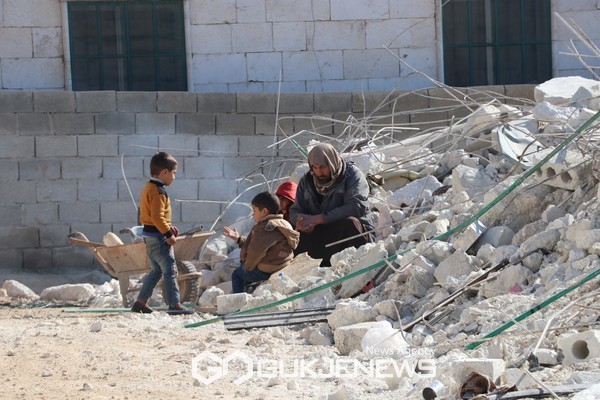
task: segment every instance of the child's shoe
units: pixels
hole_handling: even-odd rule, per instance
[[[177,303],[177,304],[173,306],[169,306],[168,310],[166,312],[171,315],[188,315],[196,313],[193,309],[189,309],[184,307],[179,303]]]
[[[133,305],[131,309],[131,312],[148,314],[153,312],[153,309],[148,306],[146,304],[139,301],[136,301]]]

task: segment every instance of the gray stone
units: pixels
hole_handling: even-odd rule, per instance
[[[143,112],[153,112],[157,111],[157,92],[135,92],[119,91],[116,93],[117,111],[130,113]]]
[[[89,113],[65,113],[67,114],[59,113],[57,114],[53,114],[54,126],[54,133],[58,135],[70,135],[93,134],[95,131],[94,115]]]
[[[39,92],[33,92],[34,112],[41,112],[66,113],[75,111],[75,92],[65,91]]]
[[[11,112],[33,112],[33,96],[32,92],[28,91],[24,91],[2,90],[0,93],[0,113]]]
[[[98,114],[95,116],[96,128],[96,133],[105,134],[132,134],[136,133],[136,118],[134,113],[123,113],[107,112]]]
[[[77,112],[112,112],[116,111],[116,91],[77,91],[75,94]]]
[[[176,113],[181,112],[188,112],[193,113],[197,112],[197,94],[189,92],[157,92],[157,108],[158,112]]]

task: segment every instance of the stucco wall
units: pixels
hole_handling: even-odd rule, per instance
[[[174,211],[174,223],[183,231],[201,224],[207,229],[213,225],[228,203],[250,186],[265,182],[260,173],[270,179],[288,176],[291,166],[303,161],[299,151],[287,142],[271,148],[273,143],[303,130],[327,136],[342,134],[349,114],[365,122],[365,127],[373,132],[392,122],[391,113],[395,109],[394,124],[419,127],[423,131],[453,117],[465,116],[465,110],[442,108],[451,105],[444,90],[437,88],[415,92],[399,92],[394,94],[395,103],[390,102],[390,92],[348,93],[287,93],[278,98],[274,93],[203,94],[172,92],[94,92],[0,91],[0,246],[0,269],[55,270],[61,268],[91,266],[93,259],[87,250],[68,245],[66,235],[79,230],[98,243],[105,233],[136,225],[137,217],[130,190],[136,203],[142,186],[148,180],[149,158],[159,149],[168,151],[176,156],[180,164],[176,180],[169,189]],[[533,99],[533,86],[487,87],[502,96]],[[246,205],[231,206],[223,216],[225,224],[249,212]],[[269,189],[262,184],[240,198],[247,203],[256,192]],[[294,137],[302,147],[317,136],[302,134]],[[477,96],[475,89],[464,89],[465,93]]]

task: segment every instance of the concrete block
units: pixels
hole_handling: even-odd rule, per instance
[[[307,51],[307,41],[306,22],[283,22],[281,23],[273,23],[273,44],[274,50],[278,52],[293,51]]]
[[[335,50],[320,51],[286,52],[283,55],[283,77],[284,81],[316,81],[320,87],[314,91],[308,88],[308,92],[312,91],[319,92],[323,91],[323,79],[343,79],[343,51]]]
[[[217,310],[218,314],[222,315],[227,314],[241,310],[248,302],[252,297],[252,296],[246,293],[238,293],[234,294],[222,295],[217,297]]]
[[[236,22],[236,0],[198,0],[190,3],[190,12],[192,25],[211,24],[218,24],[222,23],[229,24]]]
[[[52,262],[53,268],[62,269],[68,268],[85,269],[91,269],[96,263],[95,267],[99,269],[103,269],[99,264],[94,258],[94,257],[87,249],[81,248],[77,248],[74,246],[69,246],[65,247],[56,247],[52,249]]]
[[[289,116],[279,115],[278,121],[275,114],[255,114],[255,133],[258,135],[271,135],[275,132],[281,136],[283,131],[287,134],[293,133],[293,119]],[[284,138],[280,136],[282,139]]]
[[[229,158],[225,161],[224,166],[224,177],[231,179],[236,179],[240,178],[249,174],[258,174],[263,173],[262,163],[262,159],[258,157],[237,157],[233,158]]]
[[[159,149],[170,149],[169,151],[177,158],[185,156],[198,156],[198,135],[185,135],[169,135],[159,136]]]
[[[120,201],[127,201],[131,202],[131,198],[130,191],[137,203],[139,203],[139,196],[143,187],[149,180],[145,178],[139,179],[134,179],[128,178],[126,185],[124,180],[119,180],[117,183],[118,188],[117,189],[118,195],[117,199]],[[127,184],[129,187],[128,189]]]
[[[455,382],[463,382],[470,373],[475,372],[488,377],[495,383],[505,370],[505,362],[501,359],[482,359],[470,358],[472,359],[467,359],[452,361],[438,368],[438,373],[443,374],[442,376],[451,376]]]
[[[183,161],[184,173],[185,177],[189,179],[220,178],[224,178],[224,158],[220,157],[213,157],[199,156],[197,157],[185,157]],[[228,157],[226,163],[228,164],[231,162],[232,158]]]
[[[0,28],[0,53],[0,57],[4,59],[15,58],[30,58],[33,52],[32,47],[32,34],[31,29],[25,28],[9,27],[11,28]]]
[[[69,135],[92,134],[95,132],[95,128],[94,115],[87,113],[58,113],[52,115],[54,129],[54,133],[58,135]]]
[[[128,156],[142,156],[151,158],[153,154],[157,152],[159,147],[159,135],[128,135],[118,137],[119,154],[124,154]],[[114,161],[119,163],[121,162],[116,160]]]
[[[137,225],[137,213],[132,203],[130,202],[102,202],[100,207],[101,223],[131,223],[131,226]]]
[[[236,189],[229,179],[204,179],[199,182],[199,194],[198,198],[202,200],[224,201],[229,202],[238,195]]]
[[[35,145],[34,147],[35,140],[33,137],[11,136],[1,136],[2,141],[0,148],[0,158],[23,159],[35,157]]]
[[[102,177],[102,159],[98,158],[68,158],[62,160],[62,175],[63,179],[96,179]]]
[[[66,203],[62,203],[58,205],[58,215],[61,222],[68,223],[100,223],[100,203],[96,202],[92,202],[76,201],[78,202]]]
[[[64,66],[62,58],[27,58],[25,59],[13,59],[3,60],[2,67],[2,78],[5,89],[33,89],[38,90],[47,89],[52,90],[59,89],[63,90],[65,86],[64,73]]]
[[[32,28],[33,44],[33,54],[34,58],[51,58],[62,57],[64,53],[62,43],[62,29],[59,27],[51,27],[47,28]]]
[[[52,265],[52,254],[50,249],[38,248],[40,249],[27,249],[23,250],[23,270],[27,271],[38,272],[43,272],[47,273],[53,270]]]
[[[267,148],[274,142],[274,138],[268,134],[263,136],[241,136],[239,139],[239,144],[241,151],[245,157],[267,157],[273,155],[273,148]]]
[[[0,208],[0,221],[2,221],[2,225],[7,226],[18,226],[22,224],[21,217],[21,205],[13,205],[3,204]]]
[[[23,266],[23,253],[21,249],[16,249],[13,248],[9,249],[0,249],[0,257],[3,261],[2,262],[2,266],[0,266],[0,270],[4,271],[8,271],[12,270],[21,271]]]
[[[283,114],[290,113],[305,113],[312,114],[314,111],[314,98],[313,93],[281,93],[279,99],[279,112]]]
[[[177,199],[181,199],[194,200],[198,199],[198,187],[199,183],[197,179],[177,179],[170,187],[169,185],[168,191],[171,201],[172,206],[175,204]]]
[[[66,224],[57,224],[53,225],[43,225],[39,227],[40,235],[40,247],[44,248],[51,247],[60,246],[64,246],[68,245],[67,237],[70,232],[70,227]]]
[[[37,113],[33,114],[30,113],[26,114],[17,114],[19,129],[19,133],[22,135],[40,135],[49,134],[51,131],[51,118],[49,114],[41,113]]]
[[[35,199],[36,195],[36,181],[19,181],[15,182],[12,182],[10,186],[10,190],[0,190],[0,204],[9,204],[28,203]]]
[[[288,21],[313,21],[312,8],[312,0],[266,0],[267,21],[277,22]]]
[[[215,118],[214,114],[186,113],[188,114],[176,114],[176,127],[175,129],[177,134],[209,135],[215,135]]]
[[[66,201],[75,201],[77,198],[77,181],[37,181],[36,197],[38,202],[55,201],[61,202]]]
[[[0,113],[0,135],[12,135],[17,133],[17,115],[13,113]]]
[[[35,112],[43,112],[62,113],[75,112],[75,92],[67,91],[60,91],[42,92],[38,91],[33,93],[33,105]]]
[[[102,179],[102,180],[94,179],[96,180],[78,180],[77,184],[78,190],[78,195],[77,199],[81,201],[113,201],[117,200],[117,182],[119,181]]]
[[[360,0],[331,0],[331,19],[344,21],[349,20],[376,19],[389,19],[389,5],[387,0],[372,0],[368,1]]]
[[[192,44],[192,54],[231,53],[232,43],[231,25],[227,24],[217,25],[209,24],[211,25],[192,25],[191,30],[192,37],[205,38],[211,38],[211,40],[194,40]]]
[[[78,137],[78,150],[77,155],[81,157],[90,156],[115,156],[118,152],[118,136],[114,135],[95,135],[93,136],[82,136]]]
[[[0,93],[0,113],[17,112],[33,112],[33,96],[32,92],[28,91],[22,91],[2,90]]]
[[[395,58],[390,56],[389,52],[384,49],[361,49],[359,50],[348,50],[344,51],[344,79],[351,79],[380,78],[392,78],[400,75],[400,66]]]
[[[387,113],[392,111],[394,101],[397,96],[390,96],[390,92],[357,92],[352,94],[352,106],[351,110],[355,113],[360,113],[360,115],[371,114],[373,111],[383,113]]]
[[[591,158],[586,155],[582,155],[580,151],[568,149],[562,150],[543,165],[536,173],[537,177],[545,180],[543,183],[549,186],[570,190],[574,190],[581,187],[583,183],[582,177],[590,176],[592,169],[592,162],[584,162]],[[548,149],[531,156],[533,164],[541,161],[552,149]]]
[[[347,355],[354,350],[362,351],[361,341],[369,329],[379,327],[382,325],[383,321],[372,321],[370,322],[364,322],[340,327],[334,330],[334,339],[335,345],[341,355]],[[387,322],[385,324],[390,325]]]
[[[220,135],[218,136],[199,136],[199,149],[201,155],[212,156],[238,156],[238,137],[234,136],[226,136]]]
[[[422,2],[390,2],[390,18],[434,18],[435,2],[431,1],[426,1]]]
[[[196,202],[183,202],[181,205],[181,220],[184,222],[191,222],[195,224],[202,224],[208,222],[214,222],[221,213],[219,204],[211,203],[206,203],[200,201]],[[205,229],[209,229],[209,225],[204,225]]]
[[[181,112],[197,112],[197,96],[195,93],[187,92],[157,92],[157,106],[158,112],[174,113]]]
[[[39,159],[26,159],[19,162],[19,174],[20,180],[39,180],[37,179],[46,180],[59,179],[61,175],[61,168],[59,160]]]
[[[216,84],[223,83],[230,84],[234,82],[246,82],[246,58],[244,54],[211,54],[207,55],[199,55],[195,57],[196,61],[193,68],[194,81],[198,84]],[[200,107],[198,111],[203,111]]]
[[[108,112],[95,115],[96,133],[103,134],[132,134],[136,133],[136,114],[130,113],[118,113]]]
[[[157,93],[161,92],[130,92],[118,91],[116,94],[116,103],[117,111],[129,113],[144,112],[157,112]]]
[[[276,95],[273,93],[237,93],[237,113],[266,113],[271,114],[276,112]]]
[[[329,112],[346,112],[351,109],[352,105],[352,93],[314,93],[314,105],[316,113]]]
[[[30,227],[0,226],[0,249],[17,249],[39,247],[40,243],[39,236],[39,229],[35,227]]]
[[[539,250],[552,251],[556,246],[561,236],[561,232],[557,229],[548,229],[548,230],[533,235],[527,239],[520,245],[519,250],[519,255],[523,256],[532,252]]]
[[[127,178],[128,179],[142,177],[144,176],[144,157],[137,157],[125,156],[123,159],[123,169]],[[112,179],[123,179],[123,173],[121,165],[121,160],[113,157],[103,158],[103,178]]]
[[[562,352],[564,356],[563,365],[569,365],[597,358],[600,358],[600,330],[588,330],[569,336],[563,336],[558,338],[558,347]]]
[[[485,244],[489,244],[495,247],[495,248],[506,245],[510,245],[514,236],[514,232],[509,228],[505,226],[495,226],[488,229],[481,237],[478,247],[480,247]]]
[[[502,385],[516,386],[518,390],[525,390],[530,389],[539,388],[539,383],[535,380],[528,374],[519,368],[507,368],[501,376],[501,381]]]
[[[77,91],[75,94],[77,112],[112,112],[116,111],[116,91]]]
[[[136,115],[136,133],[141,134],[175,134],[175,114],[169,113],[158,114],[154,113],[140,113]]]
[[[266,22],[266,11],[265,0],[237,0],[237,23],[262,22]]]
[[[312,48],[316,50],[336,50],[342,48],[345,50],[356,49],[366,49],[366,25],[364,21],[332,21],[330,22],[315,22],[314,27],[313,44]]]
[[[505,92],[508,99],[507,104],[521,105],[524,102],[519,102],[515,104],[515,100],[522,99],[534,101],[534,91],[535,85],[529,84],[525,84],[521,85],[505,85]]]
[[[232,25],[232,52],[237,53],[268,52],[273,50],[273,32],[270,24],[256,23],[250,23],[246,24],[238,24]]]
[[[30,226],[34,226],[54,224],[58,224],[58,203],[39,203],[35,204],[23,204],[23,225]],[[18,215],[21,215],[20,210]]]
[[[230,134],[237,135],[253,135],[255,131],[254,116],[253,114],[216,114],[216,131],[218,135],[226,135]]]
[[[44,1],[30,1],[8,0],[4,2],[4,15],[3,17],[4,25],[9,26],[38,27],[57,26],[61,26],[61,18],[60,7],[53,3]]]
[[[236,105],[237,97],[235,93],[207,93],[205,94],[198,94],[198,112],[211,113],[232,113],[236,112]]]
[[[267,53],[261,52],[263,53],[251,53],[247,54],[247,78],[249,82],[257,83],[270,82],[278,82],[282,72],[282,57],[280,52],[271,52]],[[267,92],[263,90],[257,90],[257,92]]]

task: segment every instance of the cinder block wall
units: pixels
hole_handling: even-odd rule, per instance
[[[272,179],[287,175],[292,165],[302,160],[300,153],[288,141],[273,147],[274,142],[304,130],[328,136],[342,134],[348,115],[367,121],[373,130],[390,123],[393,109],[395,124],[412,125],[427,129],[452,115],[459,117],[466,115],[465,109],[445,108],[456,104],[445,91],[437,88],[418,92],[386,93],[223,93],[211,94],[171,92],[61,92],[0,91],[0,270],[56,271],[62,268],[86,268],[96,263],[87,249],[68,245],[67,235],[78,230],[94,241],[101,241],[105,233],[137,225],[136,206],[140,189],[149,177],[149,159],[158,149],[168,151],[176,156],[180,165],[176,181],[168,188],[174,211],[174,222],[183,231],[199,225],[209,229],[237,195],[244,193],[240,200],[247,201],[258,191],[267,190],[263,184],[245,193],[245,189],[265,181],[258,173]],[[505,96],[532,99],[533,85],[484,88]],[[250,211],[243,205],[233,205],[222,217],[226,224]],[[294,137],[300,145],[306,145],[314,135],[305,134]],[[478,89],[463,89],[462,94],[481,96]],[[415,111],[432,107],[429,113]]]

